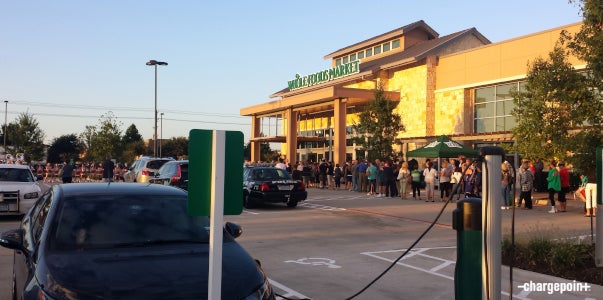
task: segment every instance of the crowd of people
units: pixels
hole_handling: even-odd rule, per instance
[[[123,175],[128,171],[128,167],[127,163],[115,163],[108,157],[102,162],[84,162],[80,163],[66,162],[62,164],[57,163],[53,164],[49,163],[32,165],[32,171],[38,178],[42,178],[43,182],[48,183],[61,183],[84,182],[106,182],[111,181],[118,182],[123,180]]]
[[[274,166],[290,171],[293,178],[304,182],[307,187],[324,189],[345,190],[362,193],[376,197],[398,197],[405,199],[423,200],[427,202],[445,201],[451,196],[453,201],[466,197],[481,197],[482,179],[481,165],[471,159],[460,157],[456,158],[440,158],[441,166],[438,166],[438,160],[427,160],[421,167],[415,158],[408,161],[354,160],[339,164],[324,159],[319,162],[301,162],[291,165],[281,158]],[[570,176],[564,162],[557,163],[553,161],[549,164],[547,174],[543,161],[540,159],[533,162],[523,159],[516,173],[512,164],[505,160],[501,163],[501,174],[500,189],[502,198],[501,209],[509,209],[513,205],[527,209],[533,209],[532,192],[547,192],[551,208],[548,213],[567,212],[566,196],[570,192]],[[596,184],[590,181],[583,175],[581,189],[583,198],[596,199]],[[587,216],[595,215],[596,211],[595,205],[583,199],[586,203]],[[513,192],[515,187],[519,194],[518,198]],[[438,191],[434,190],[438,184]]]

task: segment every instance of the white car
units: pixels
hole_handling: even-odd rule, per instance
[[[41,189],[36,179],[29,166],[14,164],[0,164],[0,215],[24,215],[34,204],[42,194]]]

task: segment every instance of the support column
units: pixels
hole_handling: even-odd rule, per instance
[[[293,110],[293,108],[288,108],[285,113],[286,125],[286,156],[290,164],[296,163],[297,155],[296,156],[297,148],[297,116],[298,112]]]
[[[334,132],[333,136],[334,140],[333,155],[333,163],[342,165],[345,161],[346,157],[346,126],[347,104],[347,98],[339,98],[334,100]]]
[[[255,138],[260,137],[261,132],[261,128],[260,119],[255,116],[252,116],[251,128],[251,132],[250,153],[250,158],[249,158],[251,162],[255,162],[260,161],[261,155],[260,146],[260,142],[256,142],[252,140]]]

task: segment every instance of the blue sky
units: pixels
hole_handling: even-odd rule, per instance
[[[579,8],[565,0],[491,1],[313,1],[133,1],[129,0],[81,1],[56,0],[52,1],[4,1],[0,6],[0,102],[8,100],[7,118],[10,123],[21,113],[28,112],[34,115],[45,134],[47,143],[62,135],[83,133],[86,125],[98,125],[100,116],[112,112],[124,129],[134,123],[145,139],[152,138],[154,122],[154,70],[144,64],[151,59],[168,62],[168,66],[158,66],[158,110],[163,113],[163,138],[187,136],[190,129],[217,129],[242,131],[248,141],[250,132],[250,118],[238,116],[241,108],[270,101],[269,95],[284,88],[296,73],[306,74],[327,68],[330,64],[323,56],[341,48],[422,19],[442,36],[465,29],[474,27],[492,42],[496,42],[580,21]]]

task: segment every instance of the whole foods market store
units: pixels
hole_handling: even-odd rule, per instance
[[[337,164],[364,154],[364,150],[353,144],[351,125],[357,120],[357,114],[365,109],[367,104],[374,99],[374,89],[382,85],[386,99],[399,103],[393,112],[400,115],[406,129],[395,137],[404,145],[397,150],[404,152],[424,146],[444,134],[468,147],[513,142],[511,131],[516,124],[511,112],[514,106],[510,91],[519,89],[526,76],[528,62],[540,57],[546,57],[554,47],[562,31],[575,32],[579,29],[580,23],[559,27],[493,44],[484,37],[474,28],[463,30],[441,37],[422,20],[341,49],[324,57],[331,60],[332,68],[302,77],[298,75],[288,83],[288,87],[269,96],[278,100],[242,108],[239,114],[251,117],[251,161],[260,161],[260,142],[284,143],[280,153],[291,162],[328,158]],[[580,68],[584,63],[570,56],[570,63]]]

